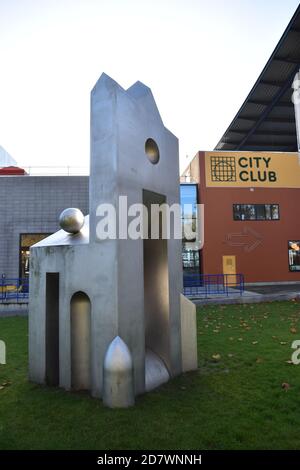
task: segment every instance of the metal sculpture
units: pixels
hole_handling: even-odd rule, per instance
[[[104,73],[91,92],[91,134],[90,215],[85,217],[76,208],[67,209],[60,216],[61,230],[31,247],[29,323],[29,368],[31,381],[62,387],[67,390],[87,389],[95,397],[102,397],[106,405],[112,407],[124,407],[133,405],[135,396],[155,388],[183,371],[197,368],[196,323],[194,305],[182,297],[181,240],[173,238],[165,239],[159,234],[158,238],[133,239],[123,236],[99,238],[99,220],[103,206],[110,205],[120,210],[121,198],[126,196],[128,205],[142,204],[150,209],[153,204],[179,204],[179,181],[178,140],[163,124],[150,89],[138,81],[126,91]]]

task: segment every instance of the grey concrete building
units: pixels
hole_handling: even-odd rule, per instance
[[[3,273],[7,278],[15,278],[27,276],[28,268],[29,246],[44,237],[58,230],[58,218],[62,210],[68,207],[78,207],[84,214],[88,214],[88,195],[89,189],[88,176],[25,176],[0,176],[0,277]]]

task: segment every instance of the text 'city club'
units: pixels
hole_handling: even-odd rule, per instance
[[[252,157],[248,158],[244,157],[239,157],[238,163],[240,167],[244,168],[239,174],[240,181],[263,182],[267,181],[272,182],[278,181],[277,180],[276,172],[269,169],[269,165],[272,157]]]

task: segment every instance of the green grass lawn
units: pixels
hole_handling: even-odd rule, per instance
[[[300,423],[300,367],[289,363],[292,351],[291,346],[292,341],[300,338],[300,304],[296,302],[275,302],[266,304],[204,307],[198,309],[198,328],[199,370],[179,377],[152,393],[139,397],[134,408],[123,410],[111,410],[103,407],[101,401],[79,393],[68,393],[60,390],[37,386],[27,381],[27,319],[18,317],[0,318],[0,338],[7,343],[7,365],[0,365],[0,425],[0,449],[265,449],[300,449],[298,432]],[[282,388],[282,383],[287,383],[291,386],[286,390]]]

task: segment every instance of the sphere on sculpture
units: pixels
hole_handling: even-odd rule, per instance
[[[84,216],[82,212],[77,208],[67,208],[60,214],[59,221],[60,227],[65,231],[69,233],[74,234],[78,233],[80,231],[84,224]]]

